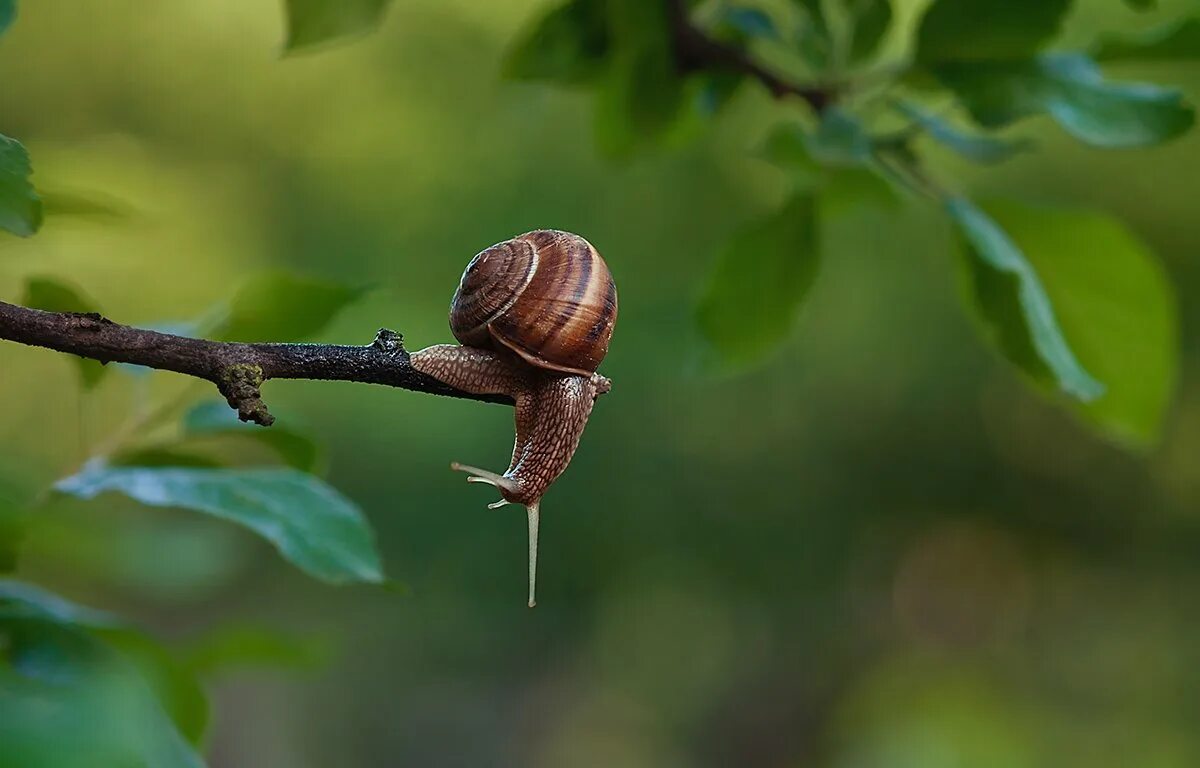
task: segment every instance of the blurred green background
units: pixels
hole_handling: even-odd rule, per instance
[[[39,190],[109,201],[108,214],[53,215],[34,239],[0,239],[0,297],[16,302],[29,276],[65,276],[117,321],[147,325],[198,318],[254,274],[274,267],[376,288],[321,334],[320,341],[366,344],[381,325],[402,331],[410,349],[450,340],[445,311],[462,267],[482,247],[536,227],[581,232],[605,255],[619,285],[621,314],[603,371],[615,385],[598,403],[576,459],[543,503],[538,609],[525,608],[525,523],[519,507],[487,511],[491,497],[447,469],[452,459],[502,470],[513,438],[510,409],[357,384],[279,381],[264,391],[282,421],[308,424],[324,443],[329,482],[363,507],[376,531],[388,574],[406,589],[323,586],[288,566],[265,543],[229,525],[108,496],[95,503],[55,499],[37,508],[17,575],[89,605],[117,611],[179,647],[225,624],[275,627],[318,647],[295,670],[233,669],[210,681],[214,712],[206,750],[212,766],[922,766],[1194,766],[1200,764],[1200,459],[1200,310],[1199,133],[1158,148],[1102,154],[1076,145],[1041,119],[1021,126],[1040,146],[986,175],[944,156],[935,163],[973,192],[1088,205],[1118,215],[1160,256],[1179,296],[1184,364],[1161,444],[1140,455],[1112,446],[1028,387],[978,339],[961,307],[949,225],[926,204],[836,206],[822,211],[824,262],[793,337],[764,365],[736,376],[709,372],[692,315],[716,247],[748,220],[774,210],[787,192],[782,174],[746,152],[787,109],[752,87],[691,140],[617,164],[596,153],[588,95],[500,79],[503,50],[546,4],[529,0],[396,0],[380,32],[348,45],[280,59],[283,17],[272,0],[144,3],[133,0],[28,1],[0,45],[0,119],[31,150]],[[69,358],[7,343],[0,348],[0,472],[34,494],[71,471],[140,404],[191,385],[180,377],[109,376],[94,392],[80,392]],[[1079,2],[1063,38],[1087,41],[1096,29],[1150,26],[1185,3],[1138,15],[1118,0]],[[1120,72],[1200,91],[1200,69],[1156,66]],[[904,24],[889,41],[903,48]]]

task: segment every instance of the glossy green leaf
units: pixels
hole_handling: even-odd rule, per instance
[[[29,179],[32,173],[32,167],[26,149],[16,140],[0,135],[0,228],[22,237],[32,236],[40,227],[42,222],[42,204]]]
[[[231,302],[229,316],[219,337],[224,340],[255,342],[292,342],[307,339],[319,333],[342,310],[361,296],[365,290],[330,281],[324,281],[280,272],[264,274],[250,281],[237,292]]]
[[[1097,59],[1105,61],[1158,62],[1192,62],[1200,60],[1200,18],[1189,18],[1135,36],[1106,39],[1100,44],[1095,53]]]
[[[601,73],[611,46],[605,6],[601,0],[570,0],[549,11],[517,39],[506,55],[503,70],[507,77],[520,80],[536,80],[573,84],[592,81]]]
[[[699,328],[723,363],[743,366],[758,360],[775,348],[790,333],[804,299],[816,276],[819,258],[815,222],[815,198],[805,192],[794,197],[777,212],[735,234],[718,255],[697,310]]]
[[[1090,58],[1076,54],[1043,56],[1031,61],[1006,63],[954,65],[938,68],[938,75],[959,97],[976,121],[987,127],[998,127],[1025,116],[1046,112],[1066,131],[1078,139],[1098,147],[1119,148],[1151,145],[1176,137],[1190,128],[1194,121],[1194,110],[1184,102],[1179,91],[1141,83],[1116,83],[1105,80]]]
[[[287,23],[287,37],[284,50],[291,52],[310,48],[342,38],[363,35],[378,27],[390,0],[285,0]]]
[[[28,307],[54,312],[92,313],[99,312],[95,302],[83,294],[81,290],[54,278],[46,277],[33,277],[26,281],[25,290],[21,303]],[[99,361],[71,356],[78,370],[81,382],[85,389],[90,389],[96,386],[104,376],[107,369]]]
[[[1070,6],[1070,0],[934,0],[922,18],[917,32],[916,59],[919,63],[932,65],[954,62],[975,62],[1017,60],[1030,57],[1057,35],[1065,15]]]
[[[852,32],[850,48],[851,61],[859,61],[869,58],[877,49],[891,24],[893,15],[891,0],[849,0],[848,7],[851,16]]]
[[[256,441],[276,452],[285,463],[303,472],[312,472],[316,467],[320,457],[316,444],[308,436],[280,424],[278,419],[275,425],[267,427],[240,421],[237,417],[237,413],[224,402],[215,400],[200,402],[186,413],[181,422],[183,438],[229,435]]]
[[[87,500],[105,492],[119,492],[149,506],[188,508],[242,524],[274,544],[287,560],[316,578],[333,583],[357,581],[379,582],[382,574],[372,532],[358,507],[317,477],[289,469],[262,468],[224,469],[169,467],[121,467],[91,461],[81,472],[58,482],[55,489]]]
[[[983,163],[993,163],[1005,160],[1020,152],[1031,148],[1032,142],[1025,140],[1008,140],[968,132],[955,126],[930,112],[914,104],[906,102],[896,102],[896,109],[922,128],[935,141],[968,159]]]
[[[1123,443],[1140,447],[1155,442],[1160,432],[1177,379],[1179,334],[1176,302],[1167,275],[1149,250],[1120,221],[1100,212],[1036,207],[1009,202],[987,204],[987,213],[1001,226],[1035,270],[1053,307],[1057,322],[1081,366],[1105,384],[1102,396],[1077,406],[1084,418]]]
[[[1105,386],[1082,365],[1062,329],[1054,306],[1037,269],[1022,250],[995,221],[965,198],[955,198],[947,201],[946,208],[957,225],[967,245],[968,264],[978,308],[1002,352],[1036,379],[1051,380],[1065,392],[1082,401],[1094,401],[1105,392]]]
[[[3,34],[16,18],[17,9],[16,6],[16,0],[0,0],[0,34]]]

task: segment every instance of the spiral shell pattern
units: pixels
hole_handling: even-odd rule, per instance
[[[535,367],[585,376],[595,372],[607,352],[617,314],[617,292],[610,271],[596,249],[582,237],[558,230],[538,230],[492,246],[476,255],[467,266],[451,304],[450,323],[454,335],[463,345],[487,348],[508,348]]]

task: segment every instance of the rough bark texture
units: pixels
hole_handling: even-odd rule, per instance
[[[117,324],[97,314],[47,312],[0,302],[0,339],[38,346],[105,362],[122,362],[185,374],[213,382],[242,420],[269,426],[274,420],[261,397],[261,383],[271,379],[311,379],[351,381],[386,385],[431,394],[513,405],[512,397],[501,394],[476,394],[453,387],[413,368],[399,333],[381,328],[371,344],[360,346],[343,345],[222,342],[179,336]]]

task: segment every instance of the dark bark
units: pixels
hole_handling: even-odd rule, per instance
[[[305,344],[221,342],[179,336],[117,324],[97,314],[47,312],[0,302],[0,339],[38,346],[106,362],[122,362],[185,374],[213,382],[242,420],[267,426],[274,421],[261,397],[261,383],[270,379],[310,379],[350,381],[385,385],[432,394],[512,405],[512,399],[499,395],[476,395],[453,388],[413,368],[399,333],[381,328],[372,343],[364,346]]]

